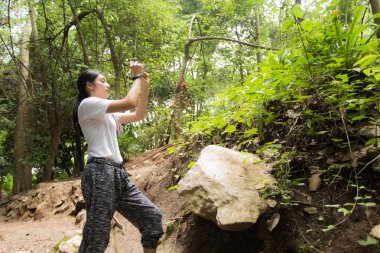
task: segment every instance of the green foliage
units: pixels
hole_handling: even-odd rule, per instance
[[[355,12],[353,20],[344,32],[336,18],[336,13],[331,16],[325,17],[325,22],[316,21],[305,19],[298,25],[290,19],[288,23],[284,22],[283,31],[293,31],[296,35],[290,39],[299,43],[275,53],[269,53],[266,59],[260,66],[261,72],[252,74],[248,77],[243,86],[236,85],[216,95],[215,101],[212,105],[212,114],[201,118],[192,124],[189,133],[202,133],[206,135],[219,135],[236,133],[239,137],[239,141],[244,141],[244,137],[252,137],[256,135],[265,139],[265,133],[272,127],[274,122],[285,124],[282,114],[289,113],[289,109],[304,107],[288,117],[302,119],[306,124],[298,129],[298,133],[305,132],[312,136],[325,130],[325,122],[341,118],[344,109],[345,117],[353,123],[368,120],[376,121],[379,116],[379,103],[380,93],[378,84],[380,71],[377,66],[379,62],[378,43],[377,39],[372,39],[373,31],[371,24],[362,22],[366,9],[360,5]],[[296,7],[292,9],[296,17],[303,17],[300,9]],[[280,110],[276,105],[283,105]],[[339,138],[331,137],[332,141]]]
[[[129,124],[124,126],[124,131],[123,135],[118,137],[119,147],[123,154],[125,159],[129,159],[142,153],[148,150],[162,146],[166,144],[169,139],[170,135],[170,112],[168,109],[155,106],[149,110],[149,114],[146,120],[145,119],[142,123],[138,122],[134,124]]]
[[[375,245],[379,246],[379,242],[376,239],[369,235],[367,235],[367,239],[365,240],[359,240],[357,241],[360,245],[365,246]]]
[[[9,174],[5,177],[5,178],[2,184],[1,190],[7,193],[10,193],[12,191],[13,183],[13,176]]]
[[[0,189],[1,189],[6,192],[11,192],[12,188],[12,177],[10,174],[12,171],[12,162],[13,160],[11,156],[10,158],[11,150],[6,147],[12,143],[11,139],[10,141],[11,136],[9,132],[6,130],[2,130],[4,131],[0,131]]]

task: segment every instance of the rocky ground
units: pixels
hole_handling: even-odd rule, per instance
[[[367,189],[361,189],[361,196],[370,195],[371,200],[359,200],[352,214],[345,216],[336,208],[324,206],[330,203],[343,205],[352,202],[357,193],[357,188],[349,187],[345,184],[334,184],[333,188],[323,185],[317,192],[309,192],[306,186],[298,186],[298,206],[280,205],[260,217],[257,223],[249,229],[242,232],[230,232],[221,230],[212,222],[199,218],[183,209],[176,190],[166,191],[181,178],[174,175],[179,166],[187,167],[188,160],[182,161],[176,157],[167,155],[165,147],[147,152],[125,164],[131,179],[149,198],[161,208],[164,216],[165,232],[158,249],[159,253],[221,253],[251,253],[336,252],[369,253],[380,252],[376,245],[360,246],[357,240],[365,240],[372,227],[380,223],[379,194],[374,189],[379,189],[380,176],[376,173],[368,178]],[[80,180],[69,180],[71,181],[45,183],[26,193],[0,200],[0,253],[55,252],[54,246],[65,238],[65,234],[71,237],[80,231],[83,221],[82,209],[84,205],[79,186]],[[107,253],[138,253],[142,251],[139,232],[119,215],[114,219],[111,240]],[[272,232],[268,232],[268,222],[274,217],[280,217],[279,222]],[[323,232],[329,225],[338,225],[335,229]],[[358,204],[366,202],[377,204],[369,207]],[[312,211],[305,211],[305,207],[313,207]],[[306,197],[307,201],[303,201],[301,197]]]

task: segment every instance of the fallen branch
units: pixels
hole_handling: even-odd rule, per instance
[[[357,176],[362,173],[367,166],[368,166],[379,158],[380,158],[380,154],[378,155],[364,166],[356,175]]]
[[[134,162],[130,164],[127,163],[123,165],[126,169],[126,167],[132,168],[131,167],[136,165],[150,158],[164,150],[174,145],[172,144],[168,144],[166,145],[161,147],[157,149],[153,152],[148,155],[149,156],[144,156],[144,155],[136,159],[137,161]]]

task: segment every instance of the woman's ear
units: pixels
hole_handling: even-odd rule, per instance
[[[88,93],[90,92],[88,91],[92,91],[94,88],[94,87],[93,83],[87,81],[86,84],[85,88]]]

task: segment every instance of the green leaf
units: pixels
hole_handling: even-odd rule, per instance
[[[349,79],[348,78],[347,74],[342,74],[344,75],[339,74],[335,76],[337,77],[335,78],[337,78],[341,79],[343,83],[347,83]]]
[[[300,23],[300,24],[303,30],[308,31],[309,31],[313,30],[314,26],[314,23],[309,20],[305,20]]]
[[[379,55],[375,55],[371,54],[373,55],[367,55],[362,58],[355,63],[354,62],[354,66],[360,65],[360,69],[363,69],[368,65],[372,63],[378,59]]]
[[[351,210],[348,210],[344,208],[340,208],[339,207],[338,212],[342,212],[344,216],[351,213]]]
[[[236,127],[233,125],[228,125],[225,129],[225,131],[223,132],[230,133],[234,133],[236,131]]]
[[[367,235],[367,240],[358,240],[357,242],[361,245],[363,246],[374,245],[378,244],[378,241],[376,239],[369,235]]]
[[[327,204],[323,206],[333,208],[338,208],[341,206],[338,204]]]
[[[216,118],[212,120],[212,124],[219,129],[222,129],[227,123],[227,121],[222,118]]]
[[[271,114],[267,116],[265,120],[265,125],[268,125],[277,117],[273,114]]]
[[[190,162],[187,167],[187,169],[188,169],[192,168],[195,164],[197,162],[192,161],[194,162]]]
[[[257,134],[258,133],[258,129],[256,128],[252,128],[254,129],[250,129],[244,132],[244,137],[250,137]]]
[[[281,30],[286,31],[292,26],[293,26],[295,22],[294,19],[290,18],[287,18],[282,25],[282,26]]]
[[[178,188],[178,187],[177,183],[176,185],[174,185],[168,188],[166,191],[169,191],[174,190]]]
[[[380,13],[377,13],[375,14],[371,17],[373,19],[380,18]]]
[[[372,202],[369,202],[365,203],[358,203],[359,205],[367,207],[372,207],[376,206],[376,203]]]
[[[380,138],[371,138],[373,139],[369,139],[368,142],[367,140],[365,144],[368,145],[373,145],[377,143],[380,143]]]
[[[363,115],[358,115],[360,116],[353,117],[351,120],[352,122],[357,121],[368,118],[367,116]]]
[[[172,153],[176,154],[178,151],[175,147],[171,147],[167,149],[166,152],[168,154],[172,154]]]
[[[334,225],[328,225],[327,228],[321,230],[324,232],[327,232],[336,228],[335,227]]]
[[[248,117],[246,121],[247,126],[250,127],[252,126],[253,121],[252,117]]]
[[[293,8],[292,10],[294,15],[296,16],[294,17],[301,18],[303,17],[303,13],[302,12],[299,4],[296,4]]]

